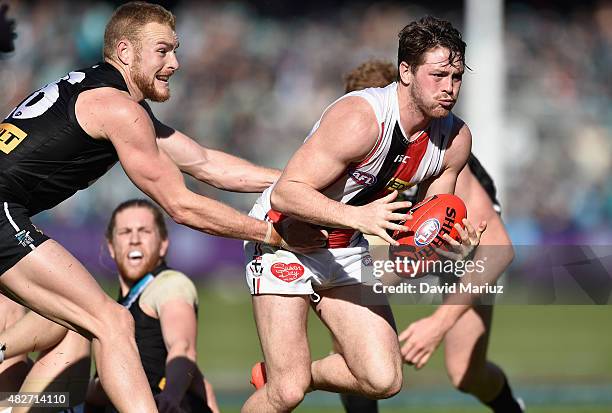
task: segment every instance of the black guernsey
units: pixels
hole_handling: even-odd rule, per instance
[[[108,63],[101,63],[92,67],[71,72],[57,81],[49,84],[35,92],[18,105],[0,125],[0,200],[22,204],[28,211],[30,216],[53,207],[73,195],[76,191],[86,188],[111,168],[119,160],[111,141],[95,139],[86,134],[77,121],[75,114],[75,103],[80,92],[96,88],[110,87],[125,91],[129,90],[119,71]]]
[[[135,284],[125,296],[121,296],[118,300],[120,304],[128,308],[135,321],[135,338],[142,365],[153,394],[158,394],[163,390],[160,384],[165,376],[166,360],[168,355],[163,336],[160,320],[145,314],[140,307],[139,302],[141,295],[156,276],[167,270],[171,270],[163,261],[161,264]],[[193,394],[188,390],[180,406],[185,413],[207,413],[211,412],[206,402],[197,395]],[[107,412],[117,412],[112,406]],[[197,308],[195,310],[197,316]]]
[[[128,293],[127,295],[119,298],[118,302],[125,306],[130,294],[134,295],[133,300],[133,304],[127,307],[135,320],[135,338],[142,364],[146,375],[152,390],[156,393],[160,391],[159,386],[161,380],[165,375],[165,370],[167,355],[167,350],[163,338],[160,320],[152,317],[144,313],[140,307],[139,302],[140,296],[144,292],[144,288],[138,292],[134,291],[140,283],[137,283]],[[150,273],[153,278],[162,272],[170,269],[163,263]]]

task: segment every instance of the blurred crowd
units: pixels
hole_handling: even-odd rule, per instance
[[[396,60],[397,33],[407,22],[427,13],[446,18],[461,28],[464,15],[459,3],[450,8],[432,9],[431,2],[347,3],[339,7],[314,9],[304,13],[280,17],[261,12],[245,1],[177,1],[172,8],[177,17],[181,68],[171,81],[172,97],[168,103],[151,105],[158,118],[200,140],[206,146],[224,150],[261,164],[281,169],[328,104],[343,94],[342,74],[368,57]],[[506,222],[517,242],[589,242],[612,239],[612,182],[608,182],[612,136],[612,3],[594,2],[563,8],[542,7],[548,2],[510,2],[506,5],[505,28],[505,57],[507,76],[506,117],[509,133],[499,135],[499,149],[508,154],[506,187],[502,189]],[[73,2],[65,1],[9,2],[11,15],[17,19],[17,51],[0,65],[0,81],[2,85],[1,113],[7,114],[26,94],[74,69],[94,64],[101,59],[101,43],[105,24],[115,5],[110,3]],[[43,216],[43,220],[63,221],[75,225],[103,217],[119,202],[139,193],[116,167],[91,189]],[[245,211],[249,209],[255,195],[223,193],[192,181],[188,184],[196,191],[217,197]]]

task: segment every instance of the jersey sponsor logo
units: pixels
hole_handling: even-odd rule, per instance
[[[16,234],[15,233],[15,237],[20,245],[24,247],[28,247],[34,240],[33,239],[30,235],[30,231],[22,230]]]
[[[410,158],[410,156],[406,155],[397,155],[395,159],[394,158],[394,163],[398,163],[407,164]]]
[[[435,218],[431,218],[420,225],[419,227],[415,232],[414,241],[416,245],[422,247],[427,245],[433,241],[439,233],[441,226],[439,221]]]
[[[359,185],[366,186],[370,186],[374,185],[377,181],[376,176],[356,169],[353,169],[348,172],[350,177],[354,181]]]
[[[396,190],[399,192],[402,192],[411,187],[415,185],[395,177],[388,182],[386,188],[391,191]]]
[[[303,276],[305,269],[301,264],[297,263],[290,263],[288,264],[280,262],[276,262],[271,267],[271,273],[276,277],[282,281],[289,283]]]
[[[28,135],[28,134],[16,126],[12,124],[8,123],[2,123],[0,126],[0,150],[6,154],[8,154],[16,148]]]

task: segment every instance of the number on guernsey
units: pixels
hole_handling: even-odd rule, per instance
[[[30,119],[41,115],[47,111],[57,100],[59,96],[59,90],[58,83],[63,80],[64,80],[72,84],[79,83],[85,78],[85,73],[81,72],[70,72],[69,74],[59,79],[55,82],[49,84],[31,94],[30,96],[11,112],[12,113],[8,116],[17,119]]]

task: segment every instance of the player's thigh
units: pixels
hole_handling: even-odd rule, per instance
[[[359,372],[363,368],[368,370],[372,367],[390,366],[396,368],[401,367],[401,359],[394,318],[386,297],[374,293],[371,286],[360,284],[355,284],[318,291],[321,299],[315,306],[316,313],[327,326],[333,334],[339,350],[352,372],[358,376],[362,373],[366,375],[367,371]]]
[[[289,375],[301,382],[306,380],[310,382],[310,354],[307,337],[307,318],[309,307],[309,296],[256,295],[252,296],[255,319],[266,365],[268,383],[273,383],[278,380],[284,380]]]
[[[459,374],[463,375],[469,369],[476,369],[485,367],[489,334],[491,325],[493,306],[486,306],[482,305],[470,309],[464,314],[459,319],[446,335],[444,340],[445,344],[445,360],[448,371],[450,375]]]
[[[47,240],[23,258],[0,277],[0,286],[14,298],[39,313],[61,324],[78,331],[83,329],[95,335],[101,330],[100,319],[107,309],[113,308],[117,305],[108,297],[81,263],[58,243],[52,240]]]

